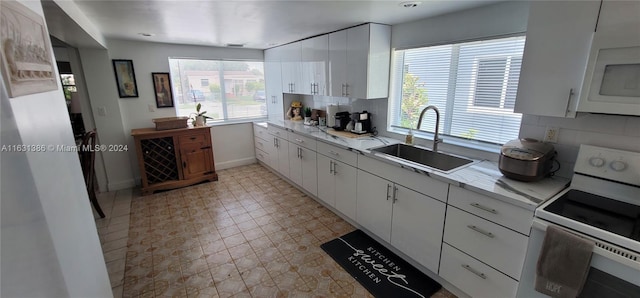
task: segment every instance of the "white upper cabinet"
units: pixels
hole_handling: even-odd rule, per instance
[[[329,48],[329,40],[328,35],[323,35],[301,41],[301,56],[302,78],[302,84],[296,93],[315,95],[327,95],[328,70]]]
[[[330,78],[329,95],[334,96],[346,96],[345,86],[347,83],[347,29],[329,34],[329,64]]]
[[[302,54],[300,41],[279,47],[281,54],[282,80],[282,91],[285,93],[301,93],[303,85],[302,79],[301,54]]]
[[[329,95],[363,99],[384,98],[388,97],[390,54],[391,26],[378,24],[365,24],[329,34],[329,53],[330,91]]]
[[[598,17],[600,1],[531,1],[529,15],[523,59],[515,108],[515,112],[526,114],[561,117],[575,117],[576,106],[584,78],[588,58]]]
[[[281,52],[280,48],[274,48],[272,49],[265,50],[265,61],[264,65],[265,73],[265,98],[267,105],[267,109],[270,120],[284,120],[282,83],[282,78],[280,56]]]

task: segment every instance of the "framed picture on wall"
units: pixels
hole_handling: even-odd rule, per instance
[[[116,59],[112,60],[119,94],[119,98],[138,97],[138,91],[134,71],[132,60],[119,60]]]
[[[0,51],[1,55],[0,66],[9,97],[15,97],[54,90],[58,87],[59,78],[57,78],[49,35],[46,28],[44,18],[25,6],[15,1],[0,1]]]
[[[157,108],[174,107],[173,101],[173,97],[172,92],[169,73],[152,73],[156,103]]]

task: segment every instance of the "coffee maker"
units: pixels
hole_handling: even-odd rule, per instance
[[[366,110],[362,112],[356,112],[352,114],[352,119],[354,123],[354,128],[351,132],[358,134],[362,134],[371,132],[372,129],[371,124],[371,114],[369,113]]]

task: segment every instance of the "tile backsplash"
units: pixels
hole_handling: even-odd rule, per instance
[[[519,137],[528,138],[543,139],[547,127],[558,127],[558,141],[554,146],[558,154],[558,159],[562,165],[558,175],[565,177],[572,177],[573,169],[580,145],[585,144],[630,151],[640,152],[640,117],[579,113],[576,118],[562,118],[527,115],[523,115]]]

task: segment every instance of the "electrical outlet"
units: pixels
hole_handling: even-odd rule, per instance
[[[544,138],[544,142],[553,143],[557,143],[559,129],[555,127],[547,127]]]
[[[98,115],[101,116],[106,116],[107,112],[106,108],[104,107],[98,107]]]

